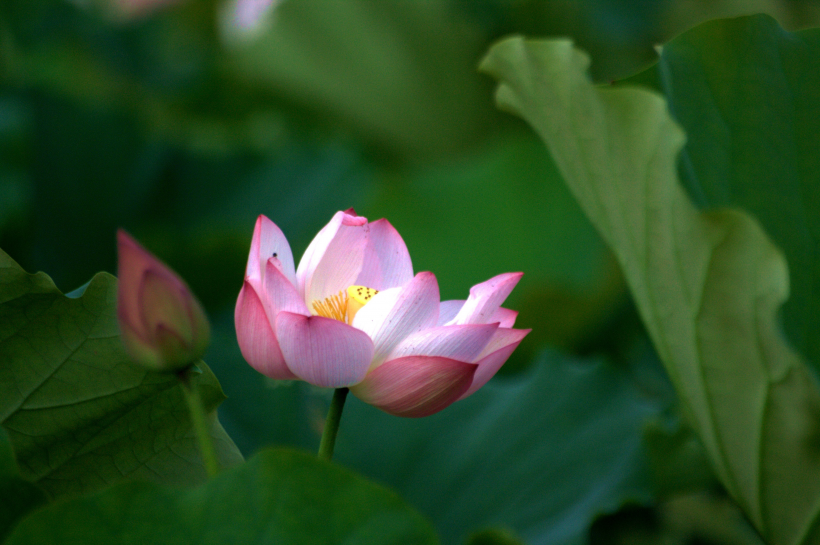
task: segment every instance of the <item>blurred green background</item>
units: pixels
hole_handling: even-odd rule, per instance
[[[214,324],[214,344],[207,358],[229,397],[219,410],[224,426],[246,456],[264,444],[285,444],[314,449],[327,396],[304,385],[275,385],[253,372],[241,359],[233,330],[233,305],[241,284],[254,221],[262,213],[283,228],[297,257],[336,210],[352,207],[371,220],[386,216],[405,238],[416,270],[436,273],[444,299],[465,298],[471,286],[503,271],[525,271],[525,276],[505,306],[520,310],[517,327],[534,329],[501,372],[508,379],[561,359],[547,349],[601,358],[651,405],[657,418],[642,437],[659,500],[649,504],[634,493],[634,505],[615,504],[595,522],[587,537],[592,543],[659,542],[756,543],[744,521],[716,490],[695,440],[679,425],[674,398],[629,299],[614,260],[567,191],[542,143],[523,122],[494,108],[492,79],[476,72],[477,63],[494,41],[513,32],[534,36],[569,35],[592,54],[592,77],[603,83],[629,76],[655,60],[654,47],[705,19],[766,11],[791,30],[818,24],[820,4],[808,1],[588,0],[285,0],[272,8],[259,30],[243,32],[231,26],[231,3],[208,0],[169,1],[137,14],[117,0],[3,0],[0,4],[0,246],[29,271],[45,270],[65,293],[83,284],[98,270],[116,271],[115,230],[122,226],[179,272],[202,300]],[[341,442],[340,461],[393,486],[430,517],[435,508],[422,499],[438,493],[436,484],[414,490],[368,456]],[[385,419],[353,401],[350,428],[396,426],[407,437],[418,424]],[[443,534],[457,543],[460,531],[446,531],[447,521],[434,520]],[[498,535],[480,534],[474,543],[497,542]],[[433,426],[445,426],[448,419],[446,410]],[[449,449],[465,454],[469,447],[456,444]],[[593,469],[578,465],[576,479]]]

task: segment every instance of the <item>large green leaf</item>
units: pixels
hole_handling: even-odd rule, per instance
[[[469,533],[490,526],[510,528],[529,543],[559,545],[585,543],[590,524],[598,514],[615,511],[626,501],[648,501],[650,487],[641,433],[645,421],[659,412],[659,400],[647,398],[626,373],[604,362],[580,361],[549,353],[534,364],[531,372],[493,383],[436,415],[422,419],[402,419],[393,417],[355,400],[349,400],[339,435],[336,458],[373,478],[391,485],[435,523],[445,543],[462,543]]]
[[[55,504],[25,519],[8,539],[7,544],[68,544],[109,543],[141,545],[149,543],[200,544],[284,544],[293,545],[332,544],[361,545],[370,544],[433,545],[438,542],[429,524],[393,493],[343,469],[299,452],[268,450],[260,453],[241,466],[223,473],[195,490],[175,489],[149,483],[127,483],[93,496]]]
[[[814,525],[820,503],[820,460],[818,453],[820,398],[806,366],[780,335],[776,318],[778,309],[788,295],[788,273],[785,260],[752,217],[736,211],[698,213],[678,182],[676,168],[685,135],[669,116],[664,99],[654,93],[639,89],[594,88],[585,72],[590,60],[567,40],[527,41],[517,36],[495,45],[481,66],[501,81],[496,97],[501,107],[523,116],[546,142],[569,187],[618,258],[644,322],[721,481],[770,543],[785,544],[817,542]]]
[[[202,480],[205,474],[182,392],[174,375],[151,373],[131,364],[121,345],[116,316],[116,278],[102,272],[94,277],[80,297],[64,297],[45,274],[27,274],[6,254],[0,250],[0,421],[9,435],[23,477],[36,482],[53,497],[89,492],[124,479],[144,479],[174,483],[193,483]],[[216,418],[215,408],[225,397],[218,382],[206,366],[194,382],[207,409],[220,463],[225,467],[241,461],[241,455]]]
[[[0,543],[4,539],[20,518],[46,501],[44,492],[31,483],[21,478],[7,434],[4,430],[0,427]]]
[[[791,296],[783,307],[784,328],[791,341],[815,366],[820,364],[820,194],[820,61],[820,30],[814,29],[790,34],[768,16],[758,16],[708,22],[678,37],[663,47],[660,63],[638,77],[644,82],[653,77],[668,99],[670,111],[687,132],[687,142],[681,154],[681,176],[692,197],[703,207],[739,206],[753,213],[787,258],[790,268]]]

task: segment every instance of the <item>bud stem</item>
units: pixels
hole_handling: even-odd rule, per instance
[[[328,412],[320,443],[318,454],[318,458],[324,460],[329,461],[332,459],[335,442],[345,401],[348,393],[348,388],[339,388],[335,390]]]
[[[189,410],[194,430],[198,441],[201,454],[208,476],[213,477],[218,473],[219,468],[211,436],[210,435],[205,413],[199,391],[190,379],[190,367],[177,373]]]

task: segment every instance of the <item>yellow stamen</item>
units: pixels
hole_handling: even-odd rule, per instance
[[[349,286],[346,291],[342,291],[321,301],[315,301],[311,304],[315,315],[333,319],[350,324],[353,320],[357,312],[379,292],[377,290],[363,286]]]
[[[315,301],[311,304],[316,315],[337,320],[342,322],[346,322],[346,317],[348,305],[348,298],[346,292],[340,291],[338,294],[330,296],[322,301]]]
[[[378,290],[377,290],[363,286],[349,286],[347,290],[348,305],[347,309],[348,315],[348,323],[352,323],[353,320],[356,314],[365,304],[371,300],[374,295],[378,293]]]

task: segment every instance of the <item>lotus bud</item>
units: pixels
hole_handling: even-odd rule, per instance
[[[200,359],[208,346],[210,338],[210,327],[202,307],[184,281],[157,258],[145,249],[123,230],[118,230],[118,298],[117,311],[122,340],[129,355],[138,364],[156,371],[180,371]]]

